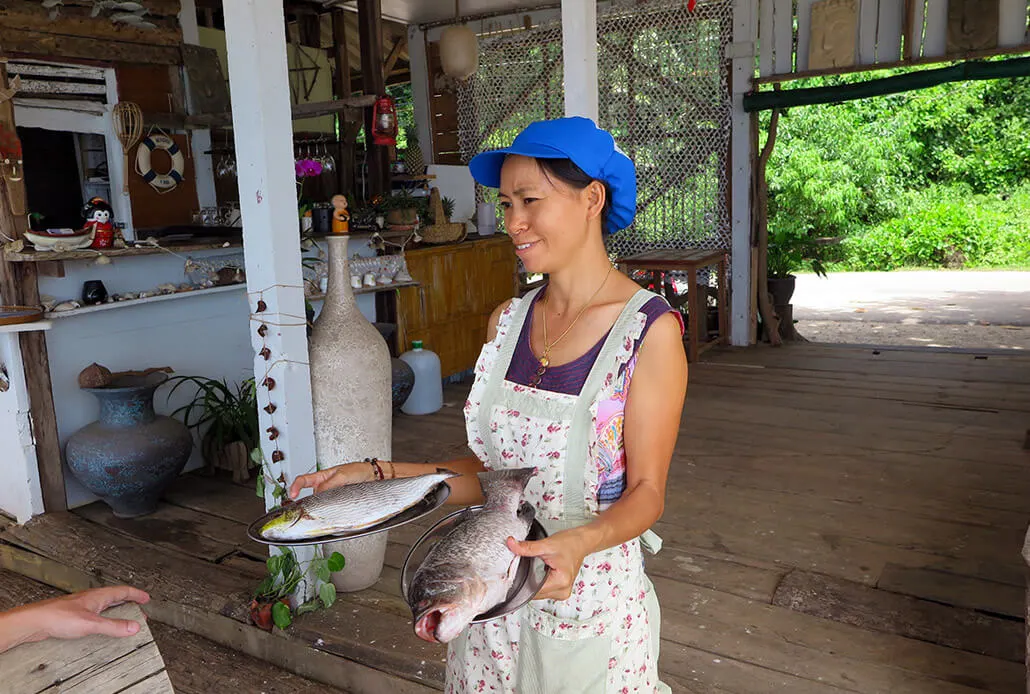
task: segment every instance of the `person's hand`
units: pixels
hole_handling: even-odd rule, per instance
[[[302,475],[296,478],[291,485],[289,491],[289,497],[295,500],[303,489],[310,488],[316,493],[338,487],[356,483],[372,481],[376,479],[373,466],[367,462],[355,462],[338,465],[328,469]],[[385,464],[380,461],[380,466]]]
[[[142,590],[123,585],[92,589],[32,604],[23,608],[27,616],[31,615],[33,625],[38,631],[38,640],[49,637],[63,639],[72,639],[94,634],[101,634],[114,637],[126,637],[138,633],[141,627],[136,621],[101,617],[100,613],[113,606],[128,602],[144,604],[150,600],[150,596]]]
[[[551,599],[560,601],[567,599],[571,596],[575,580],[585,558],[589,553],[588,544],[579,533],[566,529],[540,541],[517,541],[509,536],[507,543],[508,548],[516,555],[526,557],[540,557],[550,569],[544,584],[533,600]]]

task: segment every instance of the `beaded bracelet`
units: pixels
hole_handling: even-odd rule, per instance
[[[384,472],[379,464],[378,459],[374,458],[368,458],[363,462],[368,462],[372,466],[374,473],[375,478],[377,481],[381,481],[385,479]]]

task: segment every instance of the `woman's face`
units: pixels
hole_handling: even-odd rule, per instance
[[[553,176],[547,176],[535,159],[518,155],[508,155],[501,169],[500,204],[504,212],[506,228],[527,271],[531,272],[552,273],[567,266],[588,242],[591,234],[591,219],[597,216],[594,210],[599,189],[603,208],[603,187],[595,183],[582,190],[576,190]]]

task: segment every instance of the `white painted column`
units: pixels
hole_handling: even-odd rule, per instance
[[[597,13],[596,0],[562,0],[561,5],[564,81],[565,116],[584,116],[597,122],[599,113],[597,67]]]
[[[248,291],[251,311],[251,338],[256,354],[265,346],[271,351],[267,359],[255,354],[255,364],[262,444],[266,464],[273,479],[283,473],[288,483],[298,475],[315,470],[315,447],[298,221],[283,5],[265,0],[225,0],[224,4],[229,78],[231,88]],[[311,548],[295,548],[295,553],[302,562],[312,556]],[[298,598],[312,595],[312,581],[307,581]],[[265,432],[268,427],[276,427],[279,436],[273,443]],[[266,485],[266,508],[274,506],[270,485]],[[276,449],[283,454],[282,462],[272,462]],[[258,300],[263,300],[268,307],[258,314]],[[263,408],[270,403],[276,407],[271,415]],[[263,325],[268,329],[263,338],[257,331]],[[275,380],[269,389],[266,378]]]
[[[36,453],[30,417],[30,404],[25,378],[24,366],[20,349],[18,332],[0,332],[0,366],[5,374],[0,379],[9,387],[0,393],[0,473],[5,481],[0,487],[0,510],[13,517],[19,523],[25,523],[33,516],[42,514],[44,510]]]
[[[212,155],[205,153],[211,150],[211,131],[207,129],[199,129],[191,132],[190,142],[193,159],[198,201],[198,207],[215,207],[217,203]],[[196,0],[181,0],[179,17],[184,43],[194,45],[200,45],[199,32],[196,15]],[[189,75],[184,73],[187,103],[189,100]],[[191,103],[188,110],[192,110]]]
[[[731,286],[730,343],[736,347],[750,344],[750,317],[754,290],[751,285],[751,235],[752,231],[751,206],[751,181],[754,154],[751,149],[750,116],[743,110],[742,95],[750,89],[755,63],[758,13],[757,0],[735,0],[733,12],[733,44],[729,45],[727,57],[732,63],[731,164],[731,259],[730,270]]]

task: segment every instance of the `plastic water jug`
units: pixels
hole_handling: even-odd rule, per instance
[[[422,348],[422,341],[417,340],[412,342],[412,350],[402,353],[399,358],[407,363],[412,369],[415,375],[414,386],[410,395],[401,407],[402,412],[411,415],[422,415],[434,413],[441,409],[443,401],[443,392],[440,359],[436,353]]]

